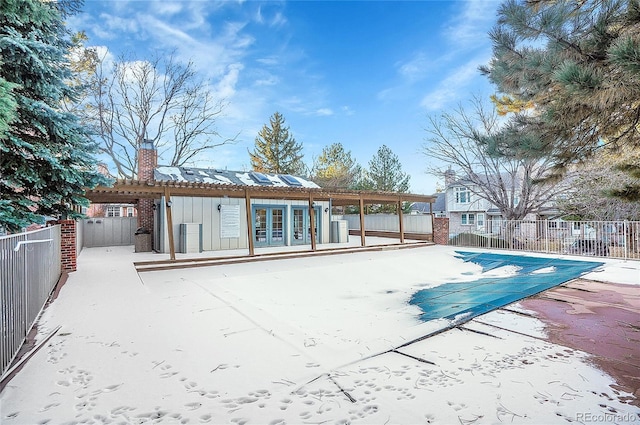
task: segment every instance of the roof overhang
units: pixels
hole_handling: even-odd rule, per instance
[[[437,199],[433,196],[404,193],[368,191],[351,191],[339,189],[248,186],[166,181],[146,181],[123,179],[119,179],[111,186],[99,186],[93,189],[87,189],[84,196],[94,203],[135,203],[140,199],[158,199],[167,194],[172,196],[199,197],[258,198],[292,200],[331,200],[334,206],[358,205],[361,200],[366,204],[388,204],[400,202],[422,202],[433,203]]]

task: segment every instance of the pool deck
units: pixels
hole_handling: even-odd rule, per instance
[[[272,423],[483,423],[492,422],[533,423],[591,422],[600,418],[640,424],[640,262],[600,259],[606,265],[573,281],[463,323],[433,321],[407,328],[416,312],[408,307],[396,315],[380,301],[408,299],[401,284],[426,272],[428,280],[446,279],[447,258],[453,257],[456,247],[428,246],[415,249],[354,253],[327,257],[140,273],[135,271],[134,262],[163,259],[165,255],[132,252],[132,247],[85,249],[78,260],[79,270],[71,274],[59,297],[44,313],[38,338],[42,340],[59,325],[60,329],[10,380],[0,395],[0,422],[4,425],[75,423]],[[254,297],[256,279],[263,280],[273,298]],[[353,292],[340,281],[331,289],[331,279],[339,277],[362,284]],[[323,285],[342,296],[323,299]],[[296,291],[287,302],[273,306],[290,291]],[[318,291],[309,293],[299,287],[303,281]],[[309,314],[307,321],[295,322],[303,311]],[[578,261],[576,256],[554,256]],[[375,310],[363,310],[373,302]]]
[[[521,301],[522,307],[537,313],[536,317],[547,325],[548,339],[555,343],[583,351],[592,355],[594,363],[615,378],[620,389],[634,395],[636,399],[629,399],[629,403],[640,407],[640,292],[638,287],[580,279],[571,282],[549,290],[534,297]]]

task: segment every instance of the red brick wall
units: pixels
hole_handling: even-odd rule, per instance
[[[153,180],[153,172],[157,165],[157,150],[153,146],[152,142],[146,142],[143,147],[140,148],[138,154],[138,180],[145,181],[149,181]]]
[[[138,152],[138,179],[142,181],[154,181],[153,171],[157,166],[157,151],[151,142],[145,142]],[[154,203],[153,199],[139,199],[137,207],[138,227],[143,227],[150,231],[153,231],[153,220],[154,216],[153,205]]]
[[[61,220],[57,222],[61,225],[61,265],[63,271],[71,272],[77,270],[77,224],[75,220]]]
[[[436,244],[447,245],[449,237],[449,219],[445,217],[434,217],[434,241]]]

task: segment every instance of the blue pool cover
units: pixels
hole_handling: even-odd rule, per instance
[[[410,304],[419,306],[423,312],[419,318],[424,321],[442,318],[452,319],[463,317],[467,320],[551,288],[560,284],[576,278],[602,265],[602,262],[579,261],[512,255],[456,251],[456,257],[480,265],[483,273],[490,270],[506,266],[514,266],[518,268],[517,274],[507,277],[482,278],[478,280],[460,283],[447,283],[431,288],[418,291],[411,297]],[[534,272],[553,267],[550,271]]]

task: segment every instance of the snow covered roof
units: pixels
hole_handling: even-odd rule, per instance
[[[154,169],[154,179],[157,181],[168,181],[217,184],[222,185],[253,186],[282,187],[315,188],[319,188],[319,186],[313,182],[302,177],[282,174],[278,174],[260,173],[252,171],[247,172],[212,169],[207,169],[187,167],[177,167],[161,166]]]
[[[436,199],[433,204],[433,212],[441,212],[446,211],[446,196],[444,192],[440,192],[433,195]],[[429,213],[431,212],[430,208],[430,204],[426,202],[415,202],[411,204],[411,208],[413,211],[417,211],[421,213]]]

